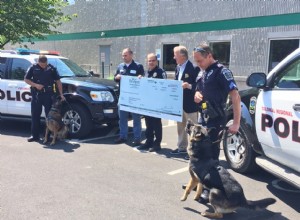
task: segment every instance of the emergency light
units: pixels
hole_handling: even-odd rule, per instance
[[[58,55],[56,56],[60,55],[58,51],[48,50],[36,50],[21,48],[17,48],[16,50],[18,54],[26,55],[31,54],[47,55]]]

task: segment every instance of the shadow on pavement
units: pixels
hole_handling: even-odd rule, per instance
[[[55,145],[50,146],[50,142],[49,142],[45,145],[44,146],[45,149],[60,150],[62,150],[67,153],[71,153],[75,151],[74,150],[79,148],[80,146],[80,144],[76,143],[75,144],[69,143],[62,141],[58,140]]]

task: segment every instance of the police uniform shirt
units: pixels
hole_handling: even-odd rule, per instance
[[[167,75],[165,71],[157,66],[152,70],[148,70],[145,75],[147,75],[148,78],[153,78],[166,79],[167,77]]]
[[[41,68],[38,64],[33,64],[28,70],[25,76],[25,79],[29,79],[33,81],[35,83],[40,84],[44,86],[44,88],[52,88],[53,84],[55,81],[60,79],[60,78],[56,69],[56,68],[49,64],[45,69]]]
[[[203,74],[200,80],[198,80],[196,90],[201,92],[204,98],[204,101],[208,101],[215,105],[223,106],[222,105],[226,102],[228,94],[230,91],[238,89],[234,80],[232,72],[227,68],[218,62],[215,62],[215,63],[208,67]]]
[[[121,75],[136,76],[140,75],[144,76],[144,70],[143,65],[139,64],[139,63],[132,60],[131,64],[128,65],[128,66],[124,63],[119,64],[117,68],[117,70],[115,76],[119,74]],[[114,80],[118,82],[120,80],[116,80],[116,79]]]

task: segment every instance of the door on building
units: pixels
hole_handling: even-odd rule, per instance
[[[101,78],[108,78],[112,75],[111,71],[110,58],[110,45],[100,45],[99,52],[100,53],[99,56],[100,59],[99,60],[100,64],[99,62],[100,69],[99,67],[99,73]]]
[[[179,44],[164,44],[163,47],[163,69],[166,71],[175,71],[176,65],[177,65],[175,60],[174,57],[174,53],[173,51],[174,47],[179,46]]]

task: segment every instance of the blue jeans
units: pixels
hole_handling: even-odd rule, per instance
[[[120,137],[124,139],[127,139],[128,131],[128,120],[129,112],[125,111],[119,110],[119,121]],[[141,139],[141,117],[139,114],[131,113],[132,114],[133,122],[133,126],[134,140],[138,140],[139,142]]]

